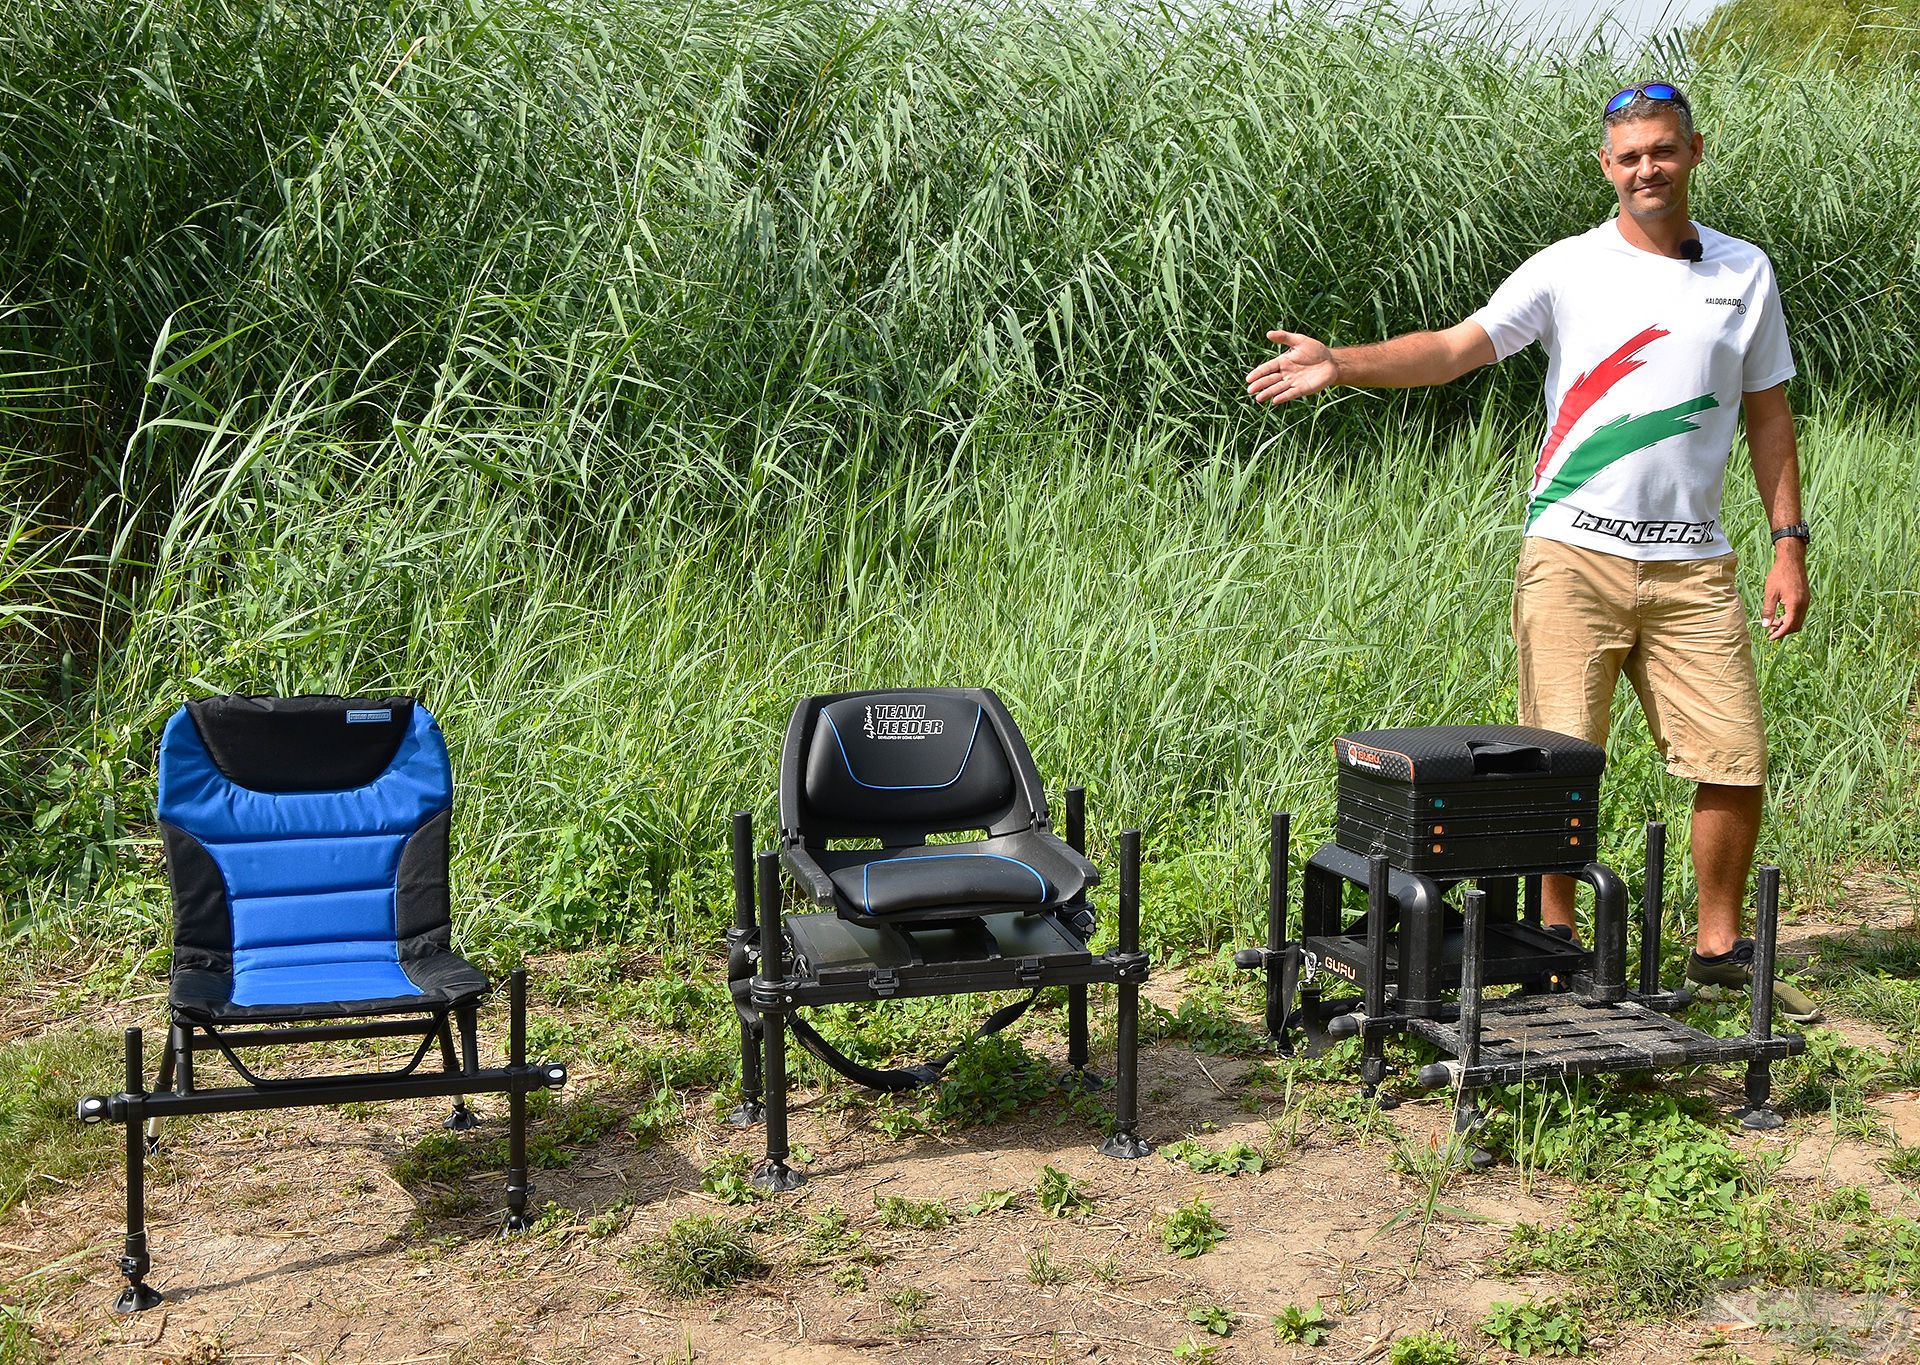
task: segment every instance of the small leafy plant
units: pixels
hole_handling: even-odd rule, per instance
[[[1225,1228],[1202,1198],[1197,1197],[1167,1217],[1161,1228],[1162,1245],[1170,1253],[1183,1258],[1194,1258],[1211,1250],[1228,1236]]]
[[[719,1157],[702,1169],[701,1189],[727,1205],[743,1205],[752,1203],[762,1197],[762,1192],[751,1183],[752,1160],[744,1153],[731,1153]]]
[[[1042,1212],[1053,1218],[1076,1217],[1093,1209],[1093,1200],[1086,1192],[1085,1183],[1050,1165],[1044,1165],[1037,1186],[1037,1199]]]
[[[897,1196],[878,1196],[875,1201],[876,1209],[881,1222],[889,1227],[933,1230],[947,1227],[952,1222],[952,1214],[941,1201],[917,1201]]]
[[[1187,1306],[1186,1312],[1187,1320],[1213,1336],[1228,1337],[1233,1333],[1236,1323],[1235,1315],[1222,1305],[1212,1302],[1202,1302]]]
[[[1330,1338],[1330,1321],[1317,1303],[1309,1306],[1290,1305],[1271,1319],[1276,1338],[1283,1343],[1318,1347]]]
[[[1580,1356],[1587,1346],[1584,1325],[1577,1310],[1553,1300],[1534,1302],[1495,1302],[1481,1324],[1481,1330],[1496,1343],[1521,1356]]]
[[[1236,1176],[1242,1174],[1257,1174],[1268,1168],[1265,1159],[1256,1148],[1243,1142],[1234,1142],[1219,1150],[1212,1149],[1192,1139],[1186,1139],[1164,1147],[1161,1154],[1168,1159],[1183,1164],[1196,1173]]]
[[[1388,1355],[1388,1365],[1464,1365],[1465,1357],[1458,1343],[1440,1333],[1422,1332],[1408,1335],[1395,1340]]]

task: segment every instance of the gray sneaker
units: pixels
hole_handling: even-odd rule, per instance
[[[1751,938],[1739,938],[1729,952],[1705,957],[1696,950],[1689,953],[1685,977],[1696,984],[1751,989],[1754,942]],[[1823,1016],[1818,1006],[1800,989],[1776,977],[1774,984],[1774,1002],[1782,1016],[1792,1023],[1805,1025],[1819,1022]]]

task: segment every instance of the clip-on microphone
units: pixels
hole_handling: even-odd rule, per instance
[[[1703,245],[1698,237],[1683,240],[1679,245],[1680,258],[1690,263],[1698,263],[1702,261],[1704,253]]]

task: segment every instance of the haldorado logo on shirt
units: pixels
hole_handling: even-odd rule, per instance
[[[1618,416],[1595,429],[1570,452],[1543,484],[1542,479],[1560,446],[1579,420],[1622,381],[1646,364],[1637,354],[1670,332],[1651,326],[1636,334],[1573,384],[1566,394],[1536,464],[1527,524],[1530,528],[1542,513],[1619,460],[1667,439],[1698,429],[1691,416],[1720,406],[1711,391],[1651,413]]]

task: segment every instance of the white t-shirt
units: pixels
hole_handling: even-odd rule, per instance
[[[1697,264],[1632,247],[1612,219],[1585,233],[1556,242],[1524,262],[1470,320],[1481,324],[1501,360],[1538,340],[1550,358],[1544,393],[1550,420],[1530,485],[1526,533],[1640,561],[1716,558],[1732,550],[1720,524],[1723,480],[1743,394],[1772,388],[1795,374],[1774,273],[1766,254],[1751,244],[1695,224],[1704,252]]]

